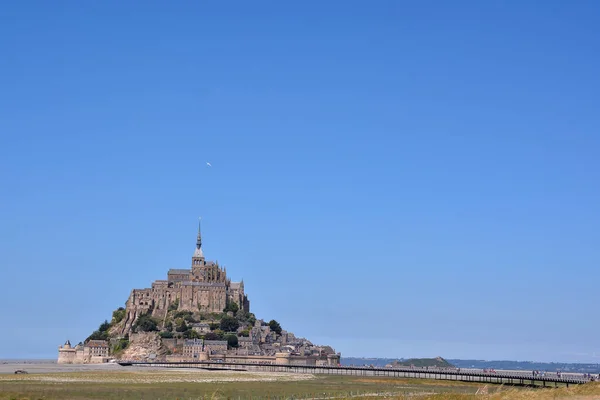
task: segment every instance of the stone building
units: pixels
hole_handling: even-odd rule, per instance
[[[64,345],[60,346],[58,350],[59,352],[57,363],[60,364],[71,364],[75,362],[76,356],[76,349],[72,347],[70,342],[71,341],[67,340]]]
[[[58,349],[59,353],[57,363],[62,364],[95,364],[108,362],[109,358],[109,343],[103,340],[91,340],[84,344],[79,344],[73,348],[69,340],[67,340],[65,344]]]
[[[250,304],[248,298],[245,293],[243,280],[239,282],[232,282],[227,276],[226,268],[222,268],[218,263],[206,260],[203,253],[200,225],[197,234],[196,248],[192,256],[190,269],[169,269],[166,280],[158,280],[152,283],[151,288],[133,290],[126,304],[126,314],[122,334],[128,333],[139,315],[150,312],[153,316],[161,319],[165,317],[170,307],[175,307],[179,311],[198,311],[208,313],[221,313],[229,303],[235,303],[239,308],[249,312]]]
[[[109,357],[109,345],[107,341],[101,340],[89,340],[84,346],[84,348],[88,348],[90,357]]]
[[[211,331],[210,326],[210,324],[200,322],[202,323],[195,323],[191,324],[192,329],[201,334],[203,334],[207,333]]]
[[[209,354],[224,353],[227,351],[228,347],[228,342],[223,340],[205,340],[204,343],[205,348],[208,352]]]
[[[204,341],[201,339],[189,339],[184,342],[183,346],[182,355],[184,359],[191,360],[207,360],[208,358],[205,351],[204,346]]]

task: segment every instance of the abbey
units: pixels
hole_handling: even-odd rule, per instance
[[[203,253],[201,231],[199,225],[196,245],[189,269],[169,269],[167,279],[154,281],[149,288],[132,290],[124,308],[120,307],[113,312],[111,321],[107,320],[83,342],[73,348],[68,340],[59,350],[58,363],[98,363],[107,362],[111,359],[130,360],[159,360],[167,362],[220,362],[254,364],[321,365],[339,365],[341,355],[329,346],[316,345],[308,340],[283,329],[276,320],[266,321],[259,319],[251,312],[243,281],[233,282],[228,278],[226,269],[211,261],[206,261]]]
[[[138,316],[148,313],[162,320],[170,310],[186,311],[206,313],[221,313],[231,303],[235,303],[239,309],[249,312],[249,301],[244,292],[244,282],[232,282],[227,276],[226,268],[223,268],[213,261],[206,261],[202,249],[201,229],[199,224],[196,245],[191,261],[191,269],[169,269],[167,279],[154,281],[151,288],[141,289],[133,289],[126,304],[126,311],[125,322],[121,332],[125,333],[130,331]]]

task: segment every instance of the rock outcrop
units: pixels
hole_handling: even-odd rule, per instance
[[[140,333],[132,333],[130,336],[129,346],[123,351],[120,358],[124,360],[136,360],[143,361],[162,358],[169,352],[162,345],[160,337],[155,332],[144,332]]]

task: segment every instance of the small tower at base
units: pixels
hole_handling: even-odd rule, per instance
[[[68,339],[63,346],[59,346],[59,354],[57,362],[59,364],[71,364],[75,362],[76,356],[76,349],[72,348],[71,344]]]

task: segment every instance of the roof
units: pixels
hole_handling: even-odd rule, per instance
[[[202,249],[197,247],[194,252],[194,253],[193,257],[198,258],[204,258],[203,252]]]
[[[90,340],[86,345],[87,347],[98,348],[108,347],[108,343],[106,341],[102,340]]]
[[[201,339],[187,339],[184,341],[184,345],[187,346],[201,345],[203,344],[203,340]]]
[[[206,345],[225,345],[225,347],[228,343],[227,341],[215,340],[205,340],[204,343]]]
[[[194,286],[213,287],[226,287],[225,283],[219,282],[195,282],[187,281],[182,283],[185,286]]]
[[[168,274],[187,274],[191,273],[191,270],[189,269],[169,269]]]

